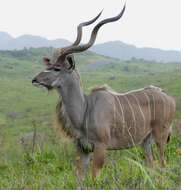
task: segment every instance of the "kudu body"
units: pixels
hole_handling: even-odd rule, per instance
[[[32,81],[34,85],[46,87],[48,90],[55,89],[58,91],[62,100],[57,106],[57,116],[62,126],[66,133],[74,138],[77,146],[77,171],[78,179],[82,179],[84,175],[91,154],[93,154],[93,176],[97,176],[104,163],[106,150],[115,150],[128,148],[139,145],[143,146],[145,152],[146,160],[151,166],[152,162],[151,142],[153,138],[158,147],[160,154],[162,166],[164,163],[164,152],[166,144],[171,132],[171,123],[174,117],[175,111],[175,102],[173,98],[169,96],[159,88],[151,86],[146,88],[122,94],[114,92],[105,87],[94,89],[89,95],[85,95],[81,85],[80,77],[77,70],[75,68],[74,58],[72,54],[84,51],[94,44],[98,30],[104,24],[118,20],[124,14],[125,6],[121,13],[116,17],[106,19],[98,23],[94,28],[88,43],[84,45],[73,44],[73,45],[56,51],[51,60],[45,58],[44,60],[47,66],[46,70],[38,74]]]

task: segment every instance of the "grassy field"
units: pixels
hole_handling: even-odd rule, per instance
[[[59,190],[63,189],[70,190],[76,189],[74,160],[75,156],[75,150],[72,141],[64,138],[60,138],[52,128],[54,111],[58,98],[56,91],[48,93],[32,86],[31,80],[36,73],[42,70],[41,59],[42,56],[51,54],[52,48],[44,48],[9,52],[0,52],[0,190]],[[77,66],[80,70],[85,91],[87,94],[94,87],[98,85],[107,84],[117,91],[122,92],[139,88],[152,84],[160,87],[176,98],[177,106],[177,112],[175,121],[173,126],[174,130],[172,138],[166,150],[167,162],[166,168],[160,168],[158,161],[157,147],[153,147],[155,155],[155,168],[151,169],[147,168],[144,163],[144,156],[141,149],[137,148],[121,151],[113,151],[108,153],[106,164],[101,173],[100,177],[96,182],[92,180],[90,170],[85,181],[85,186],[89,188],[108,190],[127,190],[131,189],[140,190],[181,190],[181,86],[181,63],[171,63],[167,64],[151,62],[146,62],[142,60],[134,60],[125,62],[100,56],[89,52],[81,54],[76,57],[77,62]],[[30,134],[34,131],[42,136],[42,146],[33,147],[31,143],[28,150],[23,147],[20,138]]]

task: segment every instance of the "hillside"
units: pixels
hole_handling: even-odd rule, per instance
[[[169,51],[153,48],[139,48],[133,45],[131,45],[124,43],[120,41],[111,41],[113,42],[108,42],[101,44],[94,45],[91,50],[96,53],[102,55],[120,59],[121,60],[130,60],[134,58],[137,59],[143,59],[148,61],[167,62],[181,62],[181,52],[179,51]],[[34,48],[41,47],[54,47],[54,48],[66,46],[70,44],[69,40],[61,39],[49,40],[40,36],[26,35],[20,36],[16,38],[14,38],[7,33],[5,32],[0,32],[0,50],[12,50],[17,49],[17,50],[25,48],[34,47]]]
[[[49,40],[40,36],[27,35],[23,35],[16,38],[14,38],[7,33],[5,32],[0,32],[0,50],[7,50],[22,49],[26,47],[27,48],[32,47],[36,48],[41,47],[56,47],[54,48],[66,46],[70,44],[70,42],[64,39],[61,39]]]
[[[102,43],[104,44],[99,44],[93,47],[92,50],[93,51],[99,54],[116,58],[123,60],[129,60],[134,58],[137,59],[142,59],[150,61],[165,62],[181,62],[181,52],[179,51],[169,51],[153,48],[139,48],[133,45],[126,44],[120,41],[111,41],[113,42]],[[115,51],[110,51],[113,50]]]

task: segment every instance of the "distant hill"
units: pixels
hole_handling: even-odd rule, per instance
[[[70,44],[70,42],[64,39],[49,40],[45,38],[39,36],[27,35],[23,35],[19,37],[15,38],[14,38],[7,33],[5,32],[0,32],[0,50],[7,50],[22,49],[26,47],[26,48],[35,47],[33,48],[44,47],[56,47],[54,48],[66,46]]]
[[[143,59],[149,61],[166,62],[181,62],[181,51],[169,51],[153,48],[146,48],[148,47],[143,48],[139,48],[133,45],[131,45],[118,41],[111,41],[113,42],[108,42],[101,44],[95,45],[91,50],[99,54],[106,56],[117,58],[123,60],[129,60],[134,58],[137,59]]]
[[[171,51],[173,50],[168,51],[154,48],[139,48],[133,45],[131,45],[124,43],[120,41],[110,41],[112,42],[108,42],[101,44],[95,45],[90,49],[94,52],[102,55],[120,59],[122,60],[139,59],[143,59],[148,61],[167,62],[181,62],[181,51]],[[36,48],[41,47],[54,47],[54,48],[66,46],[70,44],[69,40],[61,39],[49,40],[40,36],[27,35],[23,35],[16,38],[14,38],[7,33],[5,32],[0,32],[0,50],[10,50],[28,48],[32,47]]]

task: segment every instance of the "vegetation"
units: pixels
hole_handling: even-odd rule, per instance
[[[53,116],[58,97],[56,92],[47,93],[31,85],[31,79],[35,74],[43,69],[43,65],[41,65],[41,57],[51,54],[52,48],[31,49],[19,51],[8,51],[0,52],[0,190],[39,190],[44,189],[49,190],[72,189],[76,189],[75,170],[74,164],[75,156],[75,152],[73,143],[65,138],[60,137],[53,129]],[[135,60],[122,62],[116,59],[100,56],[89,52],[81,54],[76,57],[77,65],[80,69],[84,88],[87,94],[93,87],[98,85],[107,84],[117,91],[122,92],[139,88],[152,84],[162,88],[171,95],[175,96],[177,103],[177,113],[173,128],[174,129],[171,141],[167,148],[167,164],[166,168],[160,168],[156,147],[153,147],[155,158],[155,168],[151,169],[147,168],[144,163],[144,156],[141,149],[137,147],[132,149],[119,151],[113,151],[108,153],[107,162],[101,173],[100,178],[93,182],[89,171],[84,184],[86,187],[95,189],[114,190],[121,189],[125,190],[129,189],[142,190],[177,190],[181,189],[181,122],[180,118],[181,114],[181,64],[177,63],[171,63],[165,64],[153,62],[147,62],[143,60]],[[22,147],[21,137],[35,132],[44,135],[43,146],[31,146],[27,151]]]

